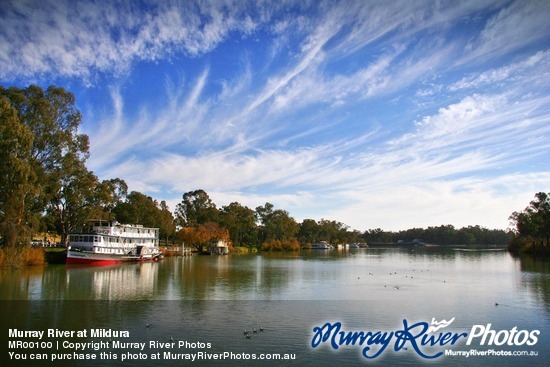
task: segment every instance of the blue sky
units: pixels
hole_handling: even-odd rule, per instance
[[[0,5],[0,83],[5,86],[60,85],[74,93],[83,117],[81,132],[90,135],[91,155],[87,165],[100,179],[123,178],[131,188],[168,202],[172,210],[185,192],[203,188],[219,207],[237,201],[252,208],[269,201],[301,221],[305,218],[337,220],[359,230],[378,228],[392,230],[448,224],[459,227],[478,224],[490,228],[507,228],[510,213],[524,208],[538,191],[550,191],[550,2],[545,0],[505,1],[157,1],[1,1]]]

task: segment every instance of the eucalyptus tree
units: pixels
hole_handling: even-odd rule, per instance
[[[125,201],[121,201],[113,208],[112,212],[116,220],[122,223],[131,224],[139,224],[148,227],[158,227],[159,221],[158,219],[160,210],[156,201],[151,197],[136,191],[132,191],[127,197]]]
[[[3,240],[6,244],[13,245],[23,236],[29,214],[28,203],[36,193],[34,184],[36,179],[30,163],[30,150],[33,141],[33,137],[29,127],[21,122],[18,117],[17,112],[6,97],[0,95],[0,225],[0,229]]]
[[[61,201],[72,200],[67,196],[77,190],[84,189],[76,195],[81,198],[86,196],[86,202],[91,201],[88,197],[93,190],[83,186],[86,182],[76,182],[84,179],[93,186],[97,183],[85,167],[85,162],[88,157],[88,137],[77,132],[82,118],[81,113],[76,109],[74,95],[62,88],[51,86],[45,90],[37,86],[32,85],[24,89],[14,87],[6,88],[0,87],[0,94],[3,98],[3,109],[7,108],[5,100],[9,100],[10,109],[16,111],[17,120],[26,127],[22,135],[31,135],[21,140],[26,144],[30,143],[24,158],[28,190],[26,195],[19,198],[21,205],[21,213],[18,225],[20,232],[29,229],[36,225],[36,218],[47,210],[57,213],[58,224],[66,228],[74,224],[68,224],[67,219],[81,217],[72,213],[63,212],[63,210],[82,210],[81,206],[60,205]],[[1,172],[7,177],[15,172]]]
[[[276,240],[283,241],[295,238],[299,231],[299,225],[293,217],[291,217],[287,211],[280,209],[275,209],[272,203],[267,203],[263,206],[256,207],[256,214],[258,219],[261,224],[260,233],[260,239],[262,243],[271,240]]]
[[[128,187],[125,181],[119,178],[104,180],[96,187],[96,195],[99,208],[102,211],[96,215],[97,219],[111,219],[111,211],[120,203],[126,200],[128,193]]]
[[[336,221],[332,220],[321,219],[319,222],[319,235],[322,239],[334,244],[346,242],[348,236],[347,231],[348,227],[343,223]]]
[[[201,224],[205,224],[209,222],[218,222],[218,217],[219,213],[214,203],[205,191],[201,189],[192,191],[183,194],[181,202],[177,204],[175,211],[176,219],[179,225],[190,227],[195,227]]]
[[[525,238],[529,237],[536,240],[540,240],[546,247],[550,246],[550,193],[540,192],[535,195],[535,199],[530,202],[529,206],[520,212],[515,212],[509,217],[512,222],[518,235]]]
[[[316,220],[312,219],[304,219],[300,225],[298,236],[299,241],[303,244],[312,244],[322,240],[320,237],[320,227]]]
[[[237,202],[233,202],[228,205],[221,208],[220,215],[220,225],[229,231],[231,240],[234,246],[242,246],[251,248],[257,244],[257,228],[255,211]]]
[[[96,205],[97,199],[96,193],[97,188],[100,184],[96,176],[86,168],[83,161],[71,153],[67,153],[61,159],[61,164],[58,176],[58,180],[53,182],[52,194],[48,206],[48,213],[52,214],[54,218],[56,226],[61,237],[61,242],[66,244],[70,233],[77,229],[82,227],[90,217]]]

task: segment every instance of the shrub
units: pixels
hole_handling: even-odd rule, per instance
[[[5,246],[0,249],[0,267],[17,267],[31,265],[42,265],[45,263],[44,248],[33,248],[29,246],[11,246]]]
[[[299,251],[299,244],[296,238],[284,240],[270,240],[263,243],[261,247],[262,251]]]

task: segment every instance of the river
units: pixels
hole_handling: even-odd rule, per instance
[[[103,366],[158,365],[260,366],[425,365],[435,362],[450,366],[546,366],[550,364],[550,261],[530,258],[515,259],[503,250],[429,247],[338,250],[310,250],[297,253],[217,256],[169,257],[157,263],[127,264],[105,267],[53,265],[0,270],[0,293],[3,329],[0,343],[8,347],[2,358],[2,366],[31,365],[35,358],[56,359],[55,365]],[[18,336],[15,331],[44,331],[43,338],[32,335]],[[350,332],[349,339],[339,337]]]

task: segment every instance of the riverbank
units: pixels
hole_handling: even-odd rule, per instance
[[[512,254],[518,256],[522,254],[526,254],[539,256],[550,257],[550,246],[544,244],[544,241],[537,241],[530,238],[517,237],[512,240],[508,246],[508,251]]]
[[[42,265],[46,263],[45,256],[43,248],[35,248],[28,246],[5,246],[0,249],[0,267],[14,267],[38,265]]]

